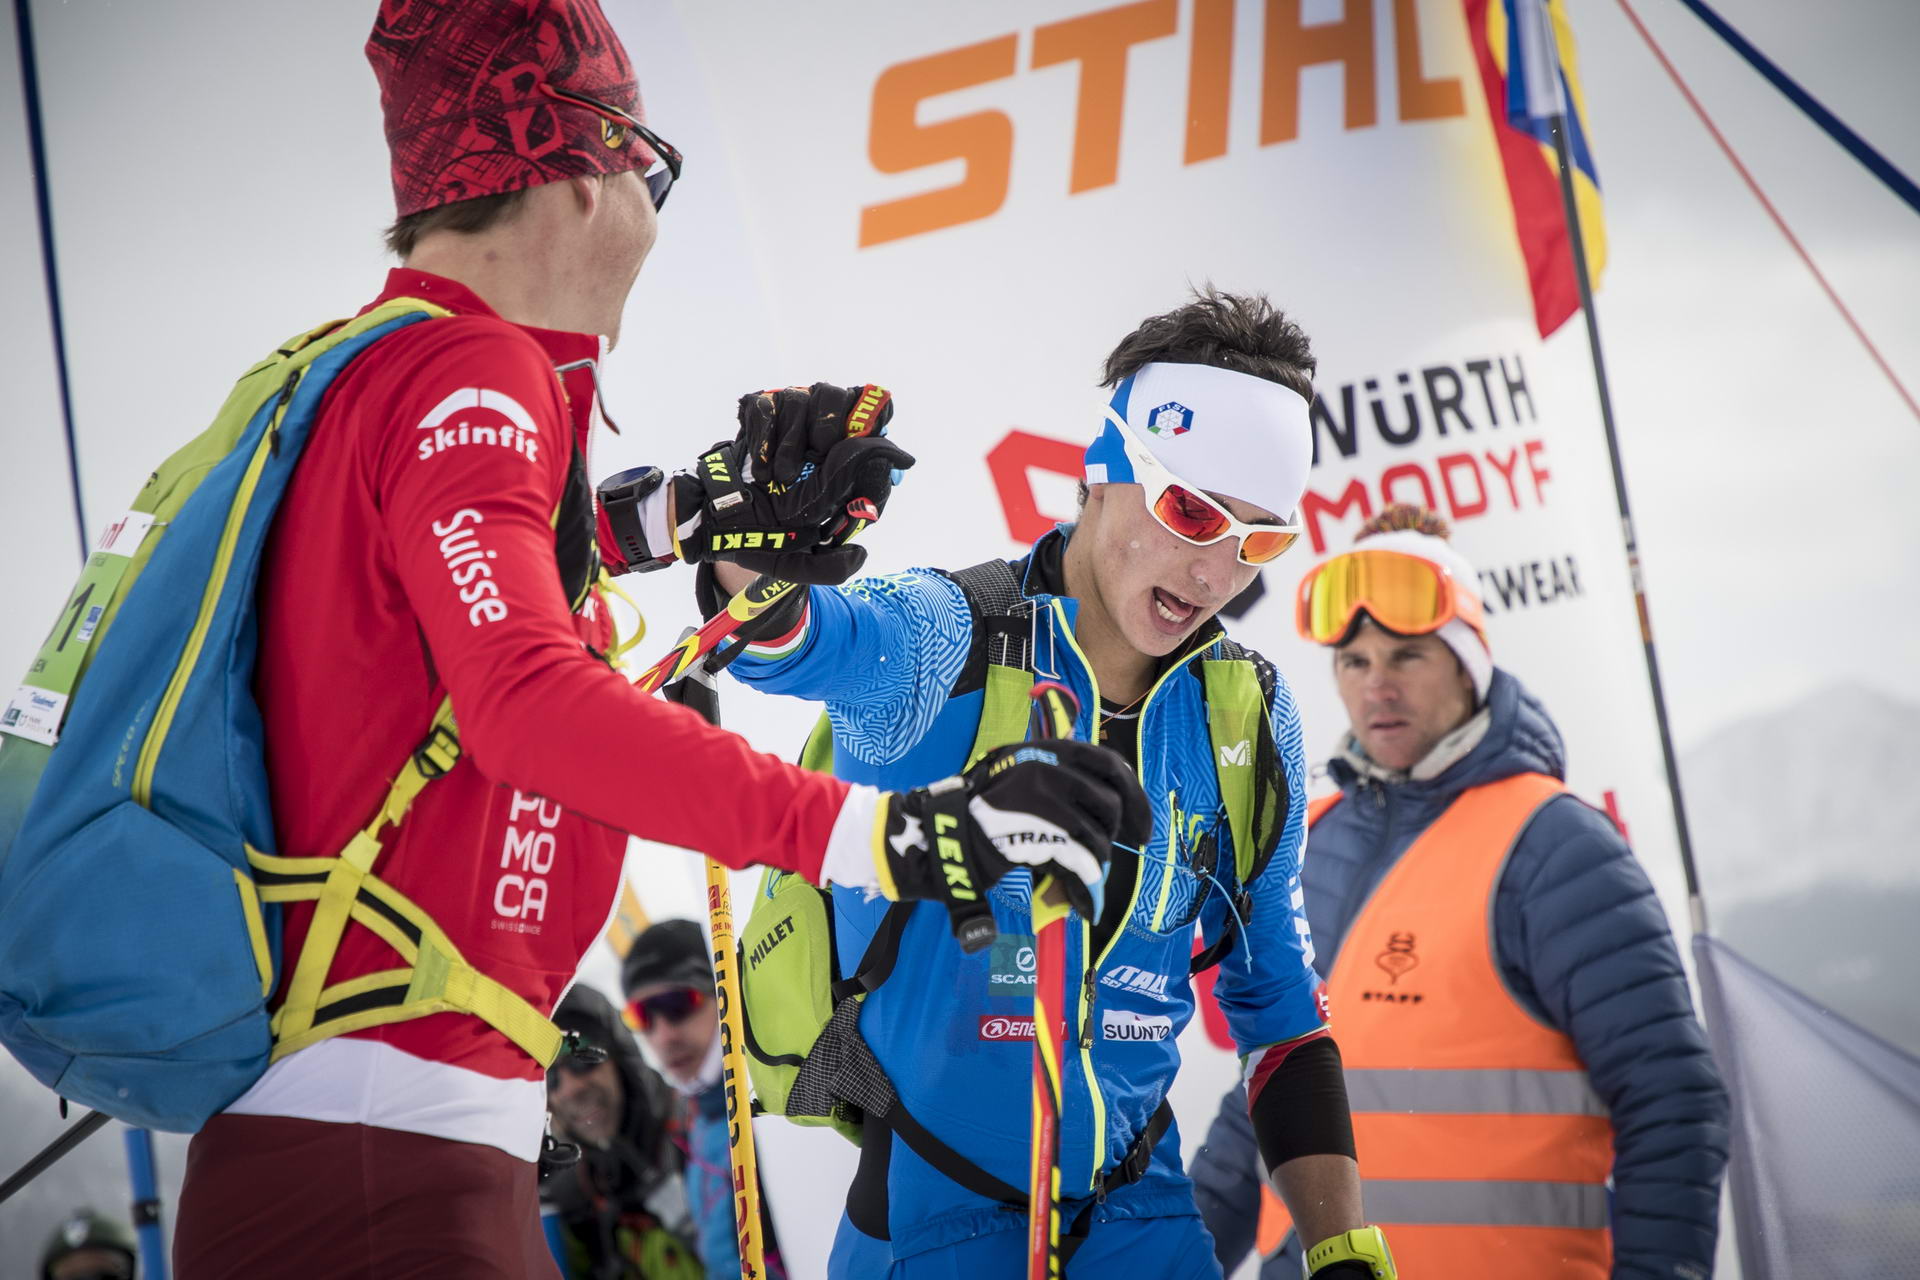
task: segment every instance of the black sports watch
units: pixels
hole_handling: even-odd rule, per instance
[[[666,566],[673,558],[672,547],[658,550],[649,547],[641,514],[642,500],[657,491],[665,481],[665,473],[656,466],[642,466],[621,471],[601,481],[598,487],[598,498],[607,516],[609,528],[617,546],[630,571],[649,572]]]

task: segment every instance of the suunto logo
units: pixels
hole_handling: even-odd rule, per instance
[[[1172,1038],[1172,1017],[1165,1015],[1146,1015],[1120,1010],[1108,1010],[1102,1016],[1103,1039],[1110,1041],[1157,1042]]]

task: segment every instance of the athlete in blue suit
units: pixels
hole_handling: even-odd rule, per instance
[[[838,776],[886,788],[924,784],[962,771],[991,698],[982,672],[1016,652],[1032,674],[1064,680],[1081,699],[1077,735],[1116,748],[1136,770],[1153,806],[1153,835],[1138,851],[1116,847],[1088,949],[1069,931],[1068,974],[1092,960],[1079,1000],[1069,999],[1060,1163],[1071,1275],[1097,1275],[1112,1263],[1154,1277],[1219,1276],[1164,1101],[1179,1064],[1176,1037],[1195,1012],[1189,969],[1197,927],[1208,943],[1232,936],[1215,989],[1244,1062],[1264,1163],[1318,1251],[1316,1276],[1371,1275],[1362,1260],[1379,1242],[1363,1221],[1339,1054],[1326,1028],[1299,889],[1306,770],[1293,694],[1266,662],[1229,641],[1213,616],[1290,543],[1311,460],[1308,380],[1315,366],[1305,334],[1264,300],[1209,292],[1131,333],[1107,361],[1108,419],[1088,452],[1081,519],[1044,536],[1024,559],[950,574],[930,568],[811,591],[731,669],[754,687],[826,703]],[[1016,871],[989,894],[1001,941],[975,956],[956,946],[944,910],[913,910],[890,978],[867,998],[858,1024],[900,1102],[884,1125],[868,1118],[861,1162],[829,1268],[834,1277],[1012,1276],[1023,1266],[1032,1022],[1030,878]],[[1241,885],[1215,751],[1257,766],[1282,808],[1265,865]],[[1260,670],[1266,730],[1219,749],[1210,735],[1201,661],[1238,656]],[[835,891],[835,934],[843,973],[857,966],[889,904],[856,891]],[[748,577],[721,567],[715,586],[735,591]]]

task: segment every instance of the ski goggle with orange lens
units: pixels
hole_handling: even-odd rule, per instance
[[[629,1028],[642,1032],[650,1031],[659,1022],[677,1025],[705,1005],[710,997],[706,991],[690,988],[682,988],[661,992],[642,999],[628,1001],[622,1012],[623,1019]]]
[[[1361,549],[1336,556],[1311,570],[1301,581],[1296,600],[1296,623],[1300,636],[1322,646],[1342,643],[1363,611],[1387,631],[1408,636],[1431,634],[1458,617],[1484,636],[1484,615],[1479,601],[1442,566],[1422,558],[1395,551]]]
[[[1254,524],[1239,520],[1203,491],[1181,483],[1117,420],[1110,415],[1102,436],[1088,456],[1090,461],[1099,461],[1104,454],[1108,482],[1142,484],[1147,509],[1161,525],[1176,536],[1197,546],[1209,546],[1228,537],[1239,537],[1238,559],[1247,565],[1266,565],[1291,547],[1303,531],[1296,514],[1283,524]]]

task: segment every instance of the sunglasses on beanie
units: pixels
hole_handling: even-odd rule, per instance
[[[681,173],[683,158],[681,153],[629,113],[602,101],[542,82],[539,87],[543,94],[560,102],[589,110],[602,118],[602,139],[609,148],[618,149],[637,137],[655,156],[654,162],[641,172],[657,212],[663,207],[669,192]]]

